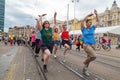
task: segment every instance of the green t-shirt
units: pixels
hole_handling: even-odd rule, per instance
[[[51,42],[52,40],[52,28],[50,28],[47,30],[43,28],[41,31],[42,41],[45,42]]]

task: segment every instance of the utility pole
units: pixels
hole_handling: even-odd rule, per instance
[[[67,6],[67,28],[69,24],[68,25],[69,17],[69,3]]]
[[[76,3],[80,1],[78,0],[72,0],[72,1],[74,4],[74,26],[76,30],[75,20],[75,16],[76,8]]]

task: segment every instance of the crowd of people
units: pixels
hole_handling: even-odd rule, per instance
[[[10,43],[10,46],[17,45],[19,46],[22,45],[28,46],[26,45],[30,43],[30,38],[26,37],[21,37],[11,36],[7,36],[7,35],[3,37],[1,41],[2,43],[3,41],[5,45],[9,45]]]

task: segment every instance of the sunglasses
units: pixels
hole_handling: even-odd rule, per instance
[[[45,24],[49,24],[47,21]]]

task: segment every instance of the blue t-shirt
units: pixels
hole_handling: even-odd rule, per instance
[[[81,31],[82,31],[82,33],[84,44],[96,44],[95,37],[94,39],[95,30],[95,26],[94,25],[92,26],[88,29],[84,27],[83,27]]]

